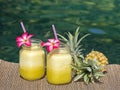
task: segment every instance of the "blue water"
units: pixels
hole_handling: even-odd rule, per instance
[[[14,62],[19,62],[19,52],[20,48],[17,48],[15,40],[15,38],[23,33],[19,23],[21,22],[19,21],[23,21],[28,32],[34,34],[34,38],[37,38],[42,40],[45,41],[49,38],[53,38],[53,34],[51,26],[53,24],[55,24],[57,31],[57,33],[61,34],[65,36],[65,33],[69,31],[69,32],[74,33],[77,27],[80,26],[81,36],[86,35],[84,34],[88,33],[92,34],[82,41],[83,47],[84,48],[85,48],[84,54],[86,55],[88,53],[93,49],[104,53],[109,60],[109,63],[114,64],[120,64],[120,19],[119,21],[120,15],[120,4],[119,6],[120,0],[84,0],[86,1],[80,0],[15,0],[1,0],[0,3],[1,10],[0,17],[0,58],[7,61]]]
[[[91,28],[88,30],[92,33],[97,34],[105,34],[105,31],[100,29],[95,28]]]

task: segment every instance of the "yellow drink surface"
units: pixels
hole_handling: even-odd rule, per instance
[[[22,66],[24,67],[20,67],[20,75],[25,79],[29,80],[33,80],[40,79],[42,76],[43,78],[44,72],[44,68],[40,66],[32,67],[26,66]]]
[[[70,55],[68,54],[55,54],[51,56],[49,56],[47,57],[48,61],[47,59],[47,79],[49,83],[56,84],[65,84],[70,82],[72,78],[72,70],[71,65],[72,59]]]

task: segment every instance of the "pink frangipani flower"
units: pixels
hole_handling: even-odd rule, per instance
[[[46,46],[47,51],[49,52],[56,48],[59,48],[60,41],[57,39],[48,39],[48,42],[44,43],[46,42],[42,42],[41,44],[42,46]]]
[[[17,46],[19,47],[24,44],[24,45],[29,46],[31,46],[31,42],[30,39],[33,35],[34,34],[29,34],[26,32],[24,33],[20,36],[19,35],[16,39]]]

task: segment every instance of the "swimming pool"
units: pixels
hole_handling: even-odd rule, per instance
[[[120,5],[119,6],[120,1],[118,0],[100,0],[102,1],[94,0],[90,0],[92,1],[86,0],[85,1],[79,0],[62,0],[64,1],[56,0],[33,0],[29,1],[25,0],[19,1],[15,1],[11,0],[7,1],[3,0],[5,1],[0,1],[1,8],[0,19],[0,42],[0,58],[7,61],[14,62],[19,62],[19,50],[16,45],[15,40],[17,36],[22,34],[22,31],[19,22],[22,21],[24,22],[26,28],[29,33],[34,33],[35,37],[33,38],[37,38],[43,40],[47,40],[47,38],[53,38],[53,35],[51,25],[55,24],[58,33],[65,35],[65,32],[69,32],[73,33],[78,26],[80,26],[81,32],[81,36],[82,36],[87,33],[90,33],[91,35],[82,41],[83,47],[85,49],[84,53],[86,54],[91,51],[91,49],[97,50],[102,52],[109,58],[109,62],[112,64],[116,63],[120,65],[120,22],[119,18],[120,14],[120,9],[119,11]]]

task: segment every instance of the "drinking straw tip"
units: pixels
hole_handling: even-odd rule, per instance
[[[23,22],[20,22],[22,28],[24,33],[26,32],[26,30],[24,26]]]
[[[54,33],[55,39],[58,39],[56,31],[54,24],[52,24],[52,28]]]

